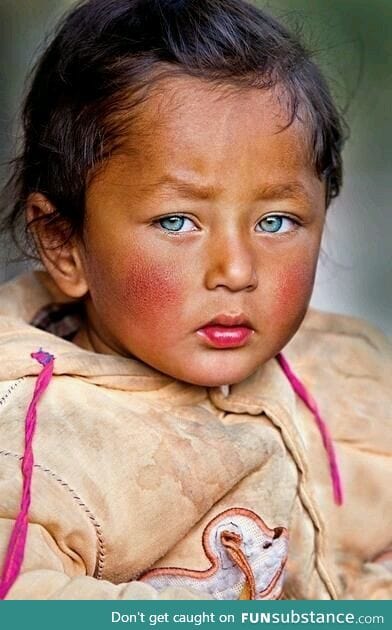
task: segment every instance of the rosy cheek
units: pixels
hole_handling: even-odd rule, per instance
[[[180,314],[180,310],[183,303],[183,286],[179,273],[166,264],[146,263],[142,260],[130,262],[124,275],[124,282],[121,288],[121,300],[133,316],[145,320],[162,320],[165,315],[172,317],[176,313]]]
[[[274,304],[275,303],[276,315],[282,314],[297,313],[307,304],[310,297],[313,284],[314,275],[313,266],[305,263],[296,263],[290,265],[278,275],[277,279]]]

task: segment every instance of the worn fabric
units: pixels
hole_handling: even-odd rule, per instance
[[[216,574],[219,589],[209,588],[200,580],[159,584],[149,580],[155,569],[180,568],[188,579],[195,572],[205,577],[212,565],[223,571],[225,567],[206,554],[202,535],[215,519],[234,509],[255,514],[270,532],[288,531],[288,554],[281,597],[304,599],[356,598],[391,598],[392,580],[388,552],[392,550],[392,496],[391,347],[388,339],[360,320],[310,310],[296,336],[283,352],[315,398],[334,438],[346,498],[343,507],[334,505],[327,457],[312,414],[295,395],[275,359],[268,362],[242,383],[225,390],[187,385],[164,375],[137,360],[93,353],[28,323],[48,304],[67,302],[43,272],[33,272],[0,287],[0,565],[5,555],[13,522],[18,512],[22,485],[20,462],[24,446],[24,419],[40,366],[29,355],[41,347],[55,356],[55,375],[39,405],[37,430],[34,442],[35,462],[27,543],[22,573],[8,595],[12,599],[125,599],[222,597],[222,575]],[[234,531],[226,532],[223,537],[232,559],[227,590],[241,562]],[[248,533],[253,530],[242,521],[232,524]],[[235,592],[246,598],[242,582]],[[374,562],[384,553],[385,562]]]

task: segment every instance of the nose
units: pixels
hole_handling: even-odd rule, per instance
[[[254,290],[257,286],[258,282],[254,255],[250,243],[239,235],[226,238],[222,237],[214,242],[210,248],[208,255],[208,262],[205,282],[206,286],[209,290],[213,290],[222,287],[234,292],[245,290],[250,291]]]
[[[276,527],[275,529],[274,527],[274,532],[273,539],[278,539],[282,534],[284,530],[283,531],[283,527]]]

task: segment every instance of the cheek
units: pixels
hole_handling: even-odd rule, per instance
[[[185,288],[183,279],[178,271],[163,263],[149,263],[140,259],[130,261],[126,267],[121,286],[119,298],[126,310],[132,314],[135,319],[141,319],[145,322],[150,321],[162,320],[166,317],[172,317],[180,313]]]
[[[275,307],[275,315],[287,315],[291,313],[295,314],[307,307],[311,295],[314,279],[315,269],[313,265],[297,262],[289,265],[279,273],[276,279],[276,286],[274,303]]]

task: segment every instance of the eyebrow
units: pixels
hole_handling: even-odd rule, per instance
[[[199,183],[198,184],[189,180],[179,178],[173,175],[164,175],[152,184],[151,188],[155,190],[159,188],[169,188],[178,192],[190,198],[199,199],[208,199],[214,197],[220,192],[216,187]]]
[[[183,194],[189,198],[200,199],[209,199],[217,196],[222,190],[213,186],[194,182],[171,175],[164,175],[152,184],[151,187],[154,191],[159,188],[169,188]],[[255,200],[272,200],[292,198],[304,198],[309,199],[310,195],[308,191],[304,185],[297,181],[280,184],[268,184],[258,189],[255,193]]]
[[[257,192],[256,199],[265,199],[269,200],[289,198],[304,198],[309,199],[310,195],[309,192],[303,184],[299,182],[288,182],[284,184],[273,184],[264,186]]]

